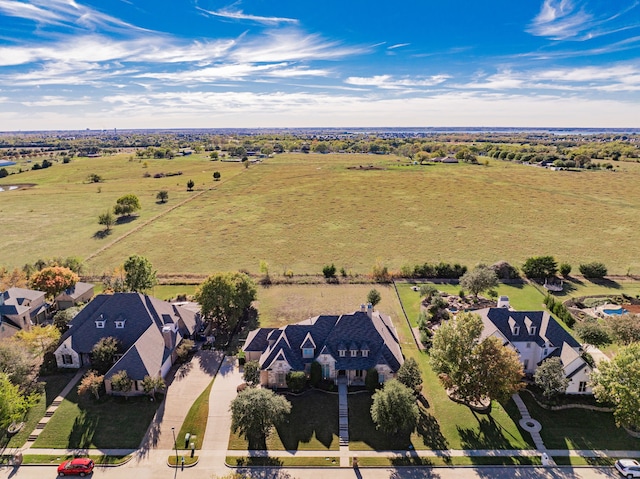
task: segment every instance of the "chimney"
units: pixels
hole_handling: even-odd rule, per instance
[[[366,312],[366,308],[365,304],[361,304],[360,307],[360,312]]]
[[[370,319],[372,317],[373,309],[373,305],[370,303],[368,303],[366,307],[367,307],[367,314]]]
[[[497,303],[497,307],[500,308],[507,308],[507,310],[510,306],[509,300],[508,296],[500,296]]]
[[[171,350],[173,350],[175,346],[176,333],[174,325],[167,324],[162,327],[162,334],[164,339],[165,347]]]

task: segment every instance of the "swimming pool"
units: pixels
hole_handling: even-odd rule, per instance
[[[629,311],[621,307],[617,307],[619,308],[610,308],[604,309],[602,310],[604,314],[611,315],[620,315],[627,314],[628,312]]]

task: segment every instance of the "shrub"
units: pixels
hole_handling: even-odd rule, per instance
[[[365,387],[372,393],[376,391],[380,387],[378,371],[374,368],[370,368],[367,372],[365,379]]]
[[[420,287],[419,293],[420,292],[420,297],[425,297],[426,301],[430,301],[433,295],[438,294],[438,291],[436,287],[430,284],[425,284]]]
[[[184,339],[176,349],[176,353],[179,361],[184,362],[187,360],[189,355],[193,349],[195,344],[192,340]]]
[[[559,271],[562,276],[566,278],[570,275],[572,268],[570,264],[566,263],[561,263],[559,267]]]
[[[311,363],[310,372],[310,376],[309,380],[312,387],[318,387],[318,386],[322,379],[322,368],[320,364],[316,361]]]
[[[383,265],[378,260],[374,266],[373,266],[371,275],[373,280],[381,283],[385,283],[390,281],[391,277],[388,270],[387,266]]]
[[[521,269],[528,278],[537,279],[543,279],[554,276],[557,271],[557,264],[555,260],[552,256],[541,256],[537,257],[531,257],[526,260]]]
[[[260,367],[258,361],[249,361],[244,364],[244,368],[243,379],[249,386],[256,386],[260,381]]]
[[[557,301],[551,296],[547,295],[545,298],[544,302],[547,307],[550,311],[553,314],[563,321],[567,326],[571,328],[575,324],[575,320],[571,314],[562,303]]]
[[[490,266],[495,272],[499,279],[503,280],[516,279],[520,277],[518,270],[516,268],[505,261],[500,261]]]
[[[286,374],[286,379],[287,387],[293,392],[298,392],[303,390],[306,384],[306,376],[304,372],[300,371],[292,371]]]
[[[607,270],[606,266],[602,263],[598,262],[593,262],[579,265],[579,270],[582,275],[587,278],[602,278],[607,275]]]
[[[336,273],[336,268],[334,264],[329,265],[325,265],[322,270],[322,272],[325,278],[328,279],[334,278]]]

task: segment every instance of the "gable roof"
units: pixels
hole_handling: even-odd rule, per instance
[[[140,293],[116,293],[112,295],[101,294],[96,297],[69,322],[70,328],[63,336],[61,341],[71,338],[71,348],[79,354],[90,353],[94,345],[104,337],[112,336],[119,340],[125,353],[107,374],[109,378],[115,372],[126,368],[130,377],[141,379],[147,374],[156,375],[172,350],[166,348],[162,329],[167,325],[175,325],[171,330],[171,334],[175,335],[173,344],[177,345],[183,337],[194,332],[197,321],[197,313]],[[95,321],[104,322],[104,327],[98,328]],[[118,328],[116,322],[124,321],[124,327]]]
[[[312,362],[321,354],[330,354],[336,361],[335,369],[354,370],[366,370],[378,364],[387,364],[393,371],[397,371],[403,361],[397,334],[389,318],[377,312],[373,312],[370,317],[367,312],[358,311],[351,314],[339,315],[321,315],[277,329],[262,328],[249,335],[243,351],[264,351],[259,360],[261,369],[268,369],[275,361],[286,360],[294,370],[303,370],[306,364]],[[353,356],[349,353],[341,357],[339,353],[340,350],[368,351],[368,355],[357,354]],[[314,358],[302,358],[302,348],[314,348]]]
[[[75,300],[94,288],[94,284],[82,282],[77,282],[77,283],[64,291],[58,295],[55,299],[56,301],[63,300],[67,298]]]
[[[546,311],[516,311],[505,308],[486,308],[473,312],[480,315],[484,323],[483,338],[498,333],[509,343],[524,342],[534,342],[543,347],[547,346],[561,348],[565,342],[572,348],[580,348],[578,341],[560,325],[558,321]],[[531,326],[535,327],[535,334],[530,334]],[[517,327],[518,334],[514,334],[513,325]]]

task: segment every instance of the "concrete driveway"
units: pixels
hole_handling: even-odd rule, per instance
[[[158,410],[140,447],[143,455],[151,449],[172,449],[174,445],[172,427],[177,435],[192,404],[211,382],[215,376],[224,357],[223,352],[211,350],[199,350],[189,363],[183,364],[172,369],[166,381],[168,386],[165,400]],[[176,437],[178,444],[184,439]]]
[[[208,456],[202,460],[203,463],[211,461],[211,465],[224,462],[228,445],[231,422],[230,404],[237,395],[237,388],[243,381],[242,372],[238,367],[236,357],[226,357],[222,364],[211,391],[209,413],[206,431],[202,447],[203,451],[216,451],[216,457]]]

